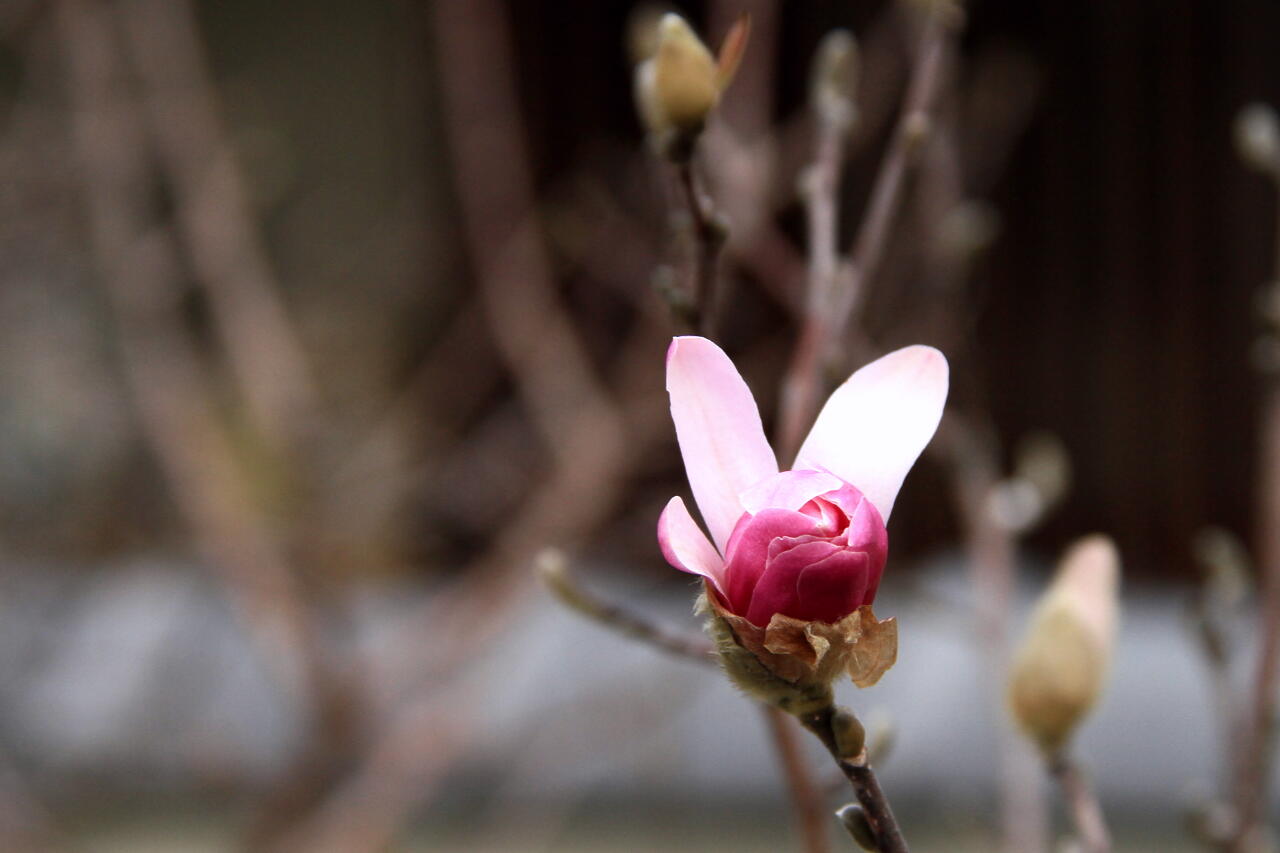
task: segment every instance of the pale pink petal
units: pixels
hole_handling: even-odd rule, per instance
[[[845,487],[844,483],[832,473],[808,470],[785,471],[767,478],[743,491],[739,497],[742,507],[746,512],[754,514],[766,508],[798,510],[813,498]]]
[[[671,499],[663,510],[658,523],[658,538],[663,555],[672,566],[683,571],[703,576],[709,579],[723,592],[724,561],[691,516],[681,498],[677,496]]]
[[[696,503],[717,547],[723,554],[733,529],[743,512],[738,494],[778,471],[775,456],[765,437],[756,403],[738,371],[720,348],[705,338],[691,336],[674,338],[667,356],[667,385],[675,427],[688,478]]]
[[[937,429],[948,390],[948,367],[944,355],[928,346],[911,346],[889,354],[857,371],[831,395],[799,452],[795,468],[824,468],[853,485],[869,498],[887,522],[903,479]]]

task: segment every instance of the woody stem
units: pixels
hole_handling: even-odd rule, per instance
[[[818,711],[797,716],[802,725],[817,736],[833,757],[837,766],[849,782],[859,804],[863,810],[881,853],[909,853],[909,849],[895,818],[889,803],[879,784],[875,774],[868,762],[865,749],[853,758],[842,756],[838,747],[833,722],[836,708],[828,706]]]

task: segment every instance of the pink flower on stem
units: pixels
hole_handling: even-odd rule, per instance
[[[948,364],[940,351],[922,345],[897,350],[858,370],[831,395],[802,446],[792,470],[779,472],[774,452],[768,444],[752,394],[729,358],[712,341],[694,336],[674,338],[667,355],[667,385],[675,427],[692,492],[712,539],[708,540],[678,495],[670,500],[659,519],[658,536],[664,556],[675,568],[703,576],[721,609],[763,629],[778,615],[803,622],[836,623],[874,601],[887,555],[886,523],[904,478],[938,427],[948,388]]]

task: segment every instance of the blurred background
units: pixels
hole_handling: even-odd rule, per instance
[[[691,634],[693,586],[660,558],[653,527],[667,498],[687,491],[663,392],[662,358],[675,326],[662,296],[691,251],[672,170],[647,150],[631,97],[630,3],[374,0],[0,0],[0,847],[7,850],[799,850],[761,716],[716,674],[620,637],[562,608],[537,584],[531,567],[545,547],[563,548],[583,587]],[[1276,365],[1257,297],[1276,264],[1275,186],[1237,156],[1232,123],[1250,101],[1280,102],[1280,4],[1270,1],[1050,4],[973,0],[949,46],[935,129],[912,174],[858,319],[871,350],[932,342],[952,359],[955,416],[973,442],[940,441],[906,481],[891,530],[895,546],[878,608],[902,624],[901,662],[877,687],[843,695],[892,746],[880,776],[918,850],[1036,849],[1069,827],[1008,727],[1000,698],[1005,657],[1057,554],[1083,533],[1109,532],[1125,557],[1125,615],[1110,691],[1079,744],[1123,850],[1204,850],[1195,833],[1233,779],[1225,721],[1248,701],[1256,626],[1247,550],[1263,540],[1265,369]],[[754,27],[742,68],[702,139],[695,167],[728,227],[720,340],[742,368],[770,428],[799,322],[807,262],[801,177],[814,155],[809,66],[821,37],[849,27],[862,48],[857,111],[839,191],[841,248],[852,243],[914,66],[924,0],[785,3],[745,0],[678,7],[715,47],[741,10]],[[846,795],[814,750],[812,772],[837,806]]]

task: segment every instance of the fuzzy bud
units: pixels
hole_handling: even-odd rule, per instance
[[[813,107],[820,120],[846,131],[856,119],[857,109],[855,100],[858,81],[860,60],[857,42],[848,30],[838,29],[827,34],[820,43],[815,57],[811,82],[811,96]]]
[[[864,811],[858,804],[850,803],[837,810],[835,815],[856,843],[864,850],[874,851],[879,849],[879,845]]]
[[[832,681],[846,673],[858,687],[873,685],[897,660],[897,627],[895,619],[877,620],[869,606],[862,607],[835,624],[801,620],[776,613],[764,629],[725,609],[712,591],[699,598],[698,611],[708,616],[707,629],[719,653],[727,675],[745,692],[788,713],[802,715],[826,708],[832,703]]]
[[[1118,609],[1117,594],[1120,559],[1110,538],[1096,534],[1079,541],[1065,555],[1055,578],[1035,608],[1027,634],[1013,664],[1008,693],[1010,709],[1021,729],[1047,756],[1059,752],[1100,695],[1110,661]]]
[[[1234,131],[1235,142],[1238,154],[1247,165],[1264,172],[1271,173],[1280,172],[1280,122],[1274,109],[1267,104],[1253,103],[1242,109],[1235,120]]]
[[[819,711],[831,705],[834,697],[831,685],[832,677],[815,677],[811,674],[799,673],[792,679],[779,671],[777,656],[766,652],[770,660],[762,659],[752,647],[739,642],[729,621],[730,616],[716,604],[714,594],[705,594],[699,597],[695,610],[707,616],[707,631],[715,646],[726,674],[735,685],[745,693],[765,703],[792,714],[800,715]]]
[[[1239,608],[1249,597],[1253,570],[1246,547],[1236,536],[1226,529],[1218,527],[1209,527],[1200,531],[1193,541],[1193,552],[1205,572],[1204,584],[1205,596],[1212,606],[1227,611]]]
[[[979,200],[966,200],[956,205],[944,215],[939,226],[937,238],[939,247],[946,256],[964,262],[971,260],[989,247],[999,235],[1001,224],[999,212],[989,203]]]
[[[839,707],[834,710],[831,720],[831,724],[838,756],[844,759],[854,759],[861,755],[865,749],[866,733],[861,721],[852,712],[845,708]]]
[[[675,13],[667,13],[661,17],[653,44],[654,54],[638,65],[635,74],[635,95],[640,116],[656,149],[665,156],[686,154],[701,131],[720,94],[719,72],[714,57],[684,19]]]

